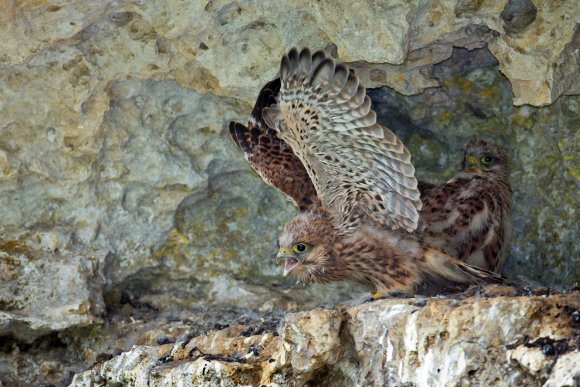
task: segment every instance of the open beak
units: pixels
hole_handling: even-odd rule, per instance
[[[297,264],[298,263],[296,259],[292,257],[287,257],[285,260],[284,266],[284,270],[283,275],[285,276],[289,275],[288,274]]]
[[[285,276],[296,266],[298,262],[296,258],[294,257],[291,249],[289,248],[280,248],[278,253],[277,256],[277,260],[284,259],[284,271],[283,275]]]

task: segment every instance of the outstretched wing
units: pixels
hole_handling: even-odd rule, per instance
[[[230,136],[238,148],[243,151],[246,159],[255,171],[269,184],[277,188],[294,201],[302,212],[319,203],[314,186],[306,170],[299,159],[295,155],[290,147],[277,137],[275,132],[267,128],[263,122],[262,117],[263,109],[275,103],[280,89],[280,82],[279,78],[266,84],[259,93],[256,103],[252,112],[252,118],[248,126],[232,121],[229,126]]]
[[[239,123],[231,121],[229,129],[231,137],[237,147],[243,151],[246,159],[255,171],[261,176],[264,181],[278,189],[291,198],[301,211],[307,210],[318,203],[315,189],[305,168],[289,147],[282,141],[276,137],[273,132],[258,126],[247,127]]]
[[[281,83],[280,78],[276,78],[263,86],[256,100],[256,102],[252,111],[252,120],[259,126],[264,126],[263,117],[263,110],[268,107],[272,105],[276,104],[278,96],[280,91]]]
[[[389,130],[377,124],[375,112],[371,110],[371,101],[357,77],[345,65],[337,65],[321,51],[311,54],[307,48],[299,52],[293,48],[282,60],[280,72],[281,86],[278,104],[264,109],[264,121],[277,132],[278,136],[290,146],[306,168],[322,203],[340,217],[345,227],[356,226],[361,220],[412,232],[418,227],[419,211],[422,206],[410,154],[401,141]]]

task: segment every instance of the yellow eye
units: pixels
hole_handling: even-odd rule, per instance
[[[484,155],[481,159],[482,164],[488,165],[492,163],[494,160],[495,159],[491,156],[487,155],[485,157]]]
[[[293,251],[300,254],[306,252],[308,248],[308,247],[306,244],[302,243],[298,243],[293,246]]]

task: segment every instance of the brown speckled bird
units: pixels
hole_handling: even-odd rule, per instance
[[[279,257],[285,260],[284,274],[290,274],[305,282],[356,281],[379,293],[398,292],[430,294],[444,290],[459,290],[472,283],[501,281],[501,277],[487,271],[473,267],[425,244],[418,233],[419,215],[422,206],[409,151],[392,132],[376,123],[376,116],[365,90],[353,72],[343,65],[337,65],[321,51],[311,54],[308,48],[300,51],[293,49],[281,60],[280,81],[275,80],[261,92],[248,127],[232,122],[229,131],[237,146],[242,149],[253,168],[268,182],[293,199],[302,211],[285,226],[283,235],[279,239]]]
[[[446,183],[439,185],[420,182],[419,187],[424,206],[422,216],[425,226],[425,239],[430,245],[447,253],[471,265],[499,273],[504,265],[509,247],[512,227],[512,217],[511,213],[512,193],[509,183],[509,166],[507,154],[501,146],[481,140],[472,140],[465,147],[464,157],[458,174]]]

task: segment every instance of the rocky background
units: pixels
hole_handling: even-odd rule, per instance
[[[269,332],[282,333],[283,342],[290,343],[288,328],[302,314],[291,315],[280,325],[285,313],[337,303],[361,290],[345,284],[303,287],[281,277],[281,268],[274,265],[275,236],[296,210],[280,194],[263,184],[228,140],[227,123],[234,118],[245,122],[261,85],[275,77],[280,56],[292,46],[322,49],[355,68],[368,88],[380,121],[395,131],[411,149],[419,178],[442,182],[454,173],[464,143],[475,134],[505,144],[512,156],[512,185],[515,195],[515,236],[505,274],[557,287],[580,282],[578,201],[580,173],[580,11],[575,0],[459,0],[369,1],[357,3],[326,1],[136,1],[31,0],[0,2],[0,345],[0,385],[64,385],[95,363],[112,364],[136,343],[157,352],[173,342],[188,343],[194,337],[225,328],[225,336],[255,338],[267,347]],[[535,314],[555,304],[570,321],[559,325],[545,319],[517,325],[517,304],[537,302],[525,297],[515,303],[496,299],[503,318],[514,332],[491,344],[486,341],[480,346],[495,353],[492,360],[471,356],[475,348],[462,348],[465,374],[475,381],[494,380],[488,371],[469,373],[487,361],[506,362],[507,347],[525,335],[536,337],[522,347],[542,337],[557,340],[579,335],[574,323],[578,292],[538,302]],[[372,361],[357,351],[357,363],[347,354],[333,362],[351,379],[342,379],[334,368],[273,361],[283,375],[268,382],[285,384],[323,377],[362,382],[384,382]],[[314,351],[319,354],[367,340],[351,322],[356,320],[379,330],[389,313],[363,313],[364,305],[336,318],[331,336],[342,338]],[[510,354],[525,383],[540,384],[548,381],[554,365],[534,353]],[[420,372],[385,348],[384,367],[393,367],[388,380],[421,384]],[[413,351],[414,342],[404,347],[430,370],[445,360],[444,349]],[[472,321],[483,300],[473,300],[473,306],[457,314],[459,321]],[[407,321],[414,312],[402,300],[399,307],[388,304]],[[96,381],[90,372],[74,379],[80,384]],[[282,354],[279,339],[270,353]],[[451,300],[433,310],[456,307]],[[312,332],[305,322],[295,332]],[[195,374],[202,366],[185,362]],[[111,376],[97,367],[104,381]],[[350,340],[338,335],[348,329]]]

